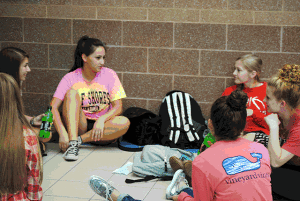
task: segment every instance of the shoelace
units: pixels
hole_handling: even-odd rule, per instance
[[[77,147],[74,145],[70,145],[66,151],[63,155],[64,157],[67,153],[72,154],[73,154],[77,155],[78,153],[78,147]]]
[[[175,186],[177,186],[174,188],[178,190],[176,191],[175,195],[181,193],[179,192],[178,191],[180,182],[183,181],[184,181],[184,182],[187,186],[188,188],[189,186],[188,181],[184,178],[186,177],[182,177],[181,175],[181,177],[178,182],[177,182]]]
[[[106,188],[106,200],[110,201],[109,200],[108,197],[112,200],[113,200],[111,196],[111,194],[114,189],[113,188],[109,189],[111,185],[112,186],[113,186],[113,182],[111,181],[106,183],[108,183],[108,184]],[[111,193],[109,192],[111,189]]]

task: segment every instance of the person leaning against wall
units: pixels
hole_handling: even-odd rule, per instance
[[[28,74],[31,70],[29,66],[29,56],[26,52],[21,49],[14,47],[5,47],[7,48],[3,48],[0,52],[0,72],[2,72],[11,75],[17,82],[21,90],[22,83],[26,80],[27,73]],[[38,136],[42,121],[41,121],[44,114],[41,114],[35,117],[32,117],[25,115],[26,119],[29,121],[35,132]],[[49,141],[52,137],[52,133],[50,133],[50,137],[48,138],[40,138],[39,136],[39,141],[42,153],[43,155],[46,150],[45,144],[44,143]],[[22,91],[21,91],[21,95],[22,95]]]
[[[278,194],[292,200],[300,200],[299,186],[300,174],[300,65],[292,65],[286,64],[278,71],[277,75],[273,76],[268,82],[266,101],[269,112],[273,112],[273,114],[266,116],[265,119],[270,128],[269,143],[268,148],[271,160],[271,164],[273,168],[271,178],[273,191]],[[286,141],[281,147],[279,137],[285,139]]]
[[[254,54],[248,54],[241,57],[237,58],[235,65],[235,69],[233,73],[234,79],[236,85],[226,88],[222,95],[222,96],[226,96],[230,94],[235,90],[243,90],[248,95],[247,112],[247,123],[244,131],[246,135],[243,138],[260,143],[267,147],[268,142],[269,128],[264,119],[265,116],[269,114],[267,111],[266,103],[264,101],[266,94],[267,82],[260,82],[260,77],[262,65],[262,60]]]
[[[37,137],[23,112],[23,105],[18,84],[13,77],[5,73],[0,73],[0,162],[0,200],[12,200],[16,201],[33,200],[42,200],[43,193],[41,185],[43,174],[43,166],[41,154],[39,149]]]
[[[129,127],[130,122],[125,116],[119,116],[122,112],[122,98],[126,97],[125,91],[115,71],[104,66],[105,62],[106,52],[105,44],[98,39],[82,36],[78,42],[74,56],[74,64],[70,72],[63,77],[58,86],[51,102],[54,119],[54,124],[59,136],[59,145],[61,150],[65,152],[63,156],[65,160],[73,161],[78,159],[79,146],[85,142],[92,142],[100,144],[106,144],[114,141],[126,133]],[[59,108],[62,104],[62,114],[59,113]]]

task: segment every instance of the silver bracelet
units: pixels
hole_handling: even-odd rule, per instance
[[[36,117],[33,117],[30,121],[30,123],[33,127],[34,125],[34,118]]]

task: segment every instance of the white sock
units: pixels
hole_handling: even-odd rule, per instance
[[[79,135],[77,139],[78,141],[78,145],[81,145],[83,143],[81,137]]]

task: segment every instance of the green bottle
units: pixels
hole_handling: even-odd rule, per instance
[[[216,142],[215,137],[210,133],[208,133],[205,137],[203,143],[207,148],[211,146],[208,144],[208,140],[209,141],[213,144]],[[200,148],[197,153],[198,156],[200,153]]]
[[[208,133],[205,137],[203,142],[207,147],[211,147],[210,146],[208,143],[209,140],[213,145],[216,141],[215,138],[211,133]]]
[[[50,136],[51,127],[53,122],[53,115],[51,109],[52,111],[52,106],[48,106],[46,113],[45,111],[46,116],[43,116],[42,121],[42,123],[40,129],[39,137],[45,138],[49,138]]]

